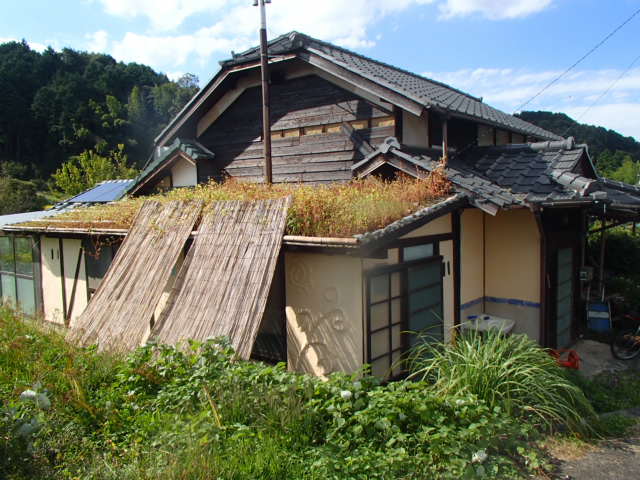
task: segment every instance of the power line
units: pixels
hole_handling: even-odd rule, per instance
[[[586,53],[561,74],[555,78],[545,86],[537,93],[519,107],[516,111],[522,111],[522,109],[538,97],[556,83],[579,64],[595,51],[640,13],[640,9],[638,9],[622,23],[619,25],[611,32]]]
[[[575,120],[578,124],[583,117],[604,97],[612,90],[615,86],[633,67],[638,60],[640,60],[640,55],[635,58],[623,72],[601,93]],[[570,127],[562,134],[563,138],[571,128],[571,127]]]

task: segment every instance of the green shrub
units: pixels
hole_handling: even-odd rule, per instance
[[[621,372],[604,372],[592,378],[586,378],[578,372],[570,372],[569,377],[571,381],[581,388],[584,394],[591,403],[597,413],[605,413],[632,408],[640,408],[640,376],[634,371],[623,371]]]
[[[57,332],[43,329],[36,323],[22,321],[4,308],[0,312],[0,395],[16,406],[22,393],[38,382],[48,391],[52,408],[36,412],[24,410],[26,420],[37,414],[42,428],[30,438],[30,449],[14,442],[5,447],[20,452],[24,461],[14,468],[13,478],[149,479],[315,479],[462,478],[521,478],[545,466],[545,456],[530,442],[537,437],[533,428],[469,393],[441,396],[427,381],[399,382],[381,386],[377,379],[361,375],[335,374],[327,381],[286,371],[284,364],[272,366],[254,362],[234,361],[234,352],[223,340],[174,347],[150,344],[124,356],[112,356],[67,344]],[[0,428],[3,439],[9,439],[6,421]]]
[[[443,345],[426,342],[421,342],[411,355],[410,361],[413,377],[431,381],[436,392],[445,396],[472,394],[483,400],[490,408],[499,407],[508,415],[525,419],[550,430],[559,425],[565,425],[574,432],[585,434],[592,430],[590,424],[595,415],[592,407],[580,389],[566,378],[562,370],[548,353],[524,335],[503,336],[494,329],[484,333],[466,332],[459,335],[454,343]]]

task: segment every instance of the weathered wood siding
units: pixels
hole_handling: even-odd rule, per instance
[[[271,96],[272,108],[272,132],[277,136],[284,130],[284,138],[272,138],[274,182],[311,182],[318,183],[351,179],[351,165],[362,157],[350,139],[334,125],[344,122],[373,119],[390,116],[391,112],[386,111],[317,76],[307,76],[272,86]],[[217,177],[224,168],[230,176],[251,180],[261,181],[263,160],[261,134],[261,92],[259,86],[247,90],[199,137],[199,141],[217,154],[212,165],[199,164],[199,181],[203,182],[210,176]],[[395,135],[393,126],[358,129],[359,136],[374,145],[381,143],[384,138]],[[308,127],[331,125],[330,132],[311,134]]]

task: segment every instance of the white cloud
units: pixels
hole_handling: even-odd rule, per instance
[[[208,12],[217,12],[223,8],[228,2],[224,0],[99,0],[103,5],[106,12],[112,15],[128,18],[140,16],[147,17],[157,30],[171,30],[176,28],[182,24],[186,19],[196,14]]]
[[[440,4],[441,17],[444,19],[475,14],[479,14],[489,19],[494,20],[521,18],[542,11],[551,5],[552,0],[447,0]]]
[[[45,51],[48,47],[48,46],[42,43],[34,42],[27,42],[27,43],[31,49],[36,51],[41,52]],[[19,39],[10,37],[0,37],[0,44],[4,43],[15,42],[22,42]]]
[[[173,60],[167,66],[171,68],[182,65],[191,54],[202,56],[205,51],[213,52],[221,49],[216,46],[206,48],[195,43],[205,39],[209,41],[215,40],[221,46],[227,44],[246,48],[256,43],[259,10],[248,0],[99,0],[107,13],[125,18],[144,17],[148,19],[153,29],[150,33],[130,32],[117,44],[114,52],[124,53],[127,46],[134,46],[128,58],[135,52],[140,55],[136,60],[161,59],[165,60],[170,54],[154,51],[154,45],[168,45],[176,41],[179,49]],[[503,0],[326,0],[319,1],[275,0],[267,7],[269,31],[271,37],[293,30],[298,30],[313,36],[351,48],[373,47],[378,36],[370,30],[374,24],[384,18],[417,5],[438,4],[444,18],[479,13],[488,18],[500,19],[523,16],[546,8],[553,0],[512,0],[505,8]],[[208,27],[192,32],[173,33],[188,19],[197,15],[200,22],[210,22]]]
[[[603,126],[640,139],[640,67],[626,73],[604,97],[599,98],[620,76],[622,71],[614,69],[590,70],[575,71],[560,80],[524,108],[528,110],[546,110],[564,112],[581,122]],[[426,76],[446,83],[477,96],[483,96],[484,102],[511,113],[536,94],[552,80],[563,72],[557,71],[534,72],[518,69],[477,68],[479,69],[466,69],[450,72],[427,72]],[[597,100],[596,105],[590,107]]]
[[[106,52],[109,44],[109,34],[105,30],[101,30],[85,36],[88,40],[88,51],[93,52],[101,53]]]

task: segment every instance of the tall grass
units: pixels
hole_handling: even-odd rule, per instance
[[[440,395],[447,396],[470,393],[485,401],[491,407],[500,407],[506,415],[521,417],[551,431],[561,424],[578,434],[592,434],[595,412],[581,390],[569,380],[553,358],[525,335],[504,336],[494,329],[482,334],[474,332],[465,332],[457,336],[455,343],[444,345],[438,345],[426,342],[418,344],[410,356],[411,377],[430,381]]]
[[[390,223],[433,203],[449,194],[451,185],[438,171],[426,179],[418,179],[402,176],[393,181],[384,181],[374,177],[342,183],[322,185],[282,184],[269,185],[244,182],[230,179],[222,183],[213,182],[191,188],[176,189],[163,194],[127,199],[111,204],[75,210],[52,218],[29,223],[34,226],[47,226],[85,228],[128,228],[143,201],[148,198],[160,201],[181,200],[202,200],[207,203],[223,200],[253,200],[279,198],[291,195],[294,199],[287,218],[287,233],[293,235],[320,236],[349,236],[384,227]]]

